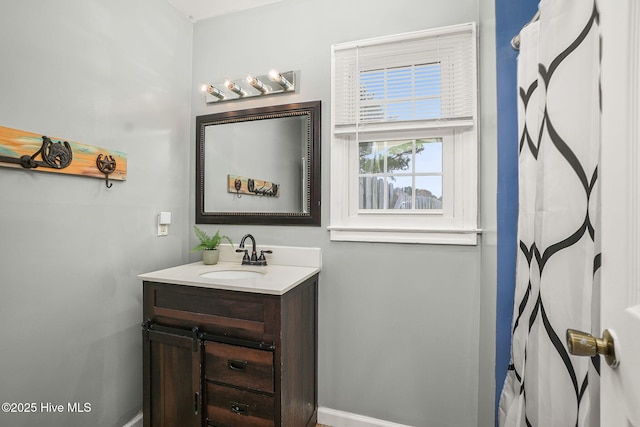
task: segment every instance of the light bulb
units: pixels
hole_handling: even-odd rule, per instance
[[[201,86],[201,90],[211,95],[216,97],[221,100],[225,98],[225,96],[220,90],[216,88],[211,85],[204,84]]]
[[[276,83],[281,86],[282,86],[285,91],[290,89],[294,87],[293,86],[289,81],[276,70],[274,69],[269,72],[269,78]]]
[[[248,76],[247,77],[247,81],[251,86],[257,90],[262,94],[266,93],[267,89],[262,82],[255,77],[250,75]]]
[[[247,95],[247,92],[243,90],[240,86],[233,82],[229,80],[225,80],[225,85],[228,89],[242,97]]]

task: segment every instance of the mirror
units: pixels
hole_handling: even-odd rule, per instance
[[[320,226],[320,101],[313,101],[212,114],[196,117],[196,223],[304,225]]]

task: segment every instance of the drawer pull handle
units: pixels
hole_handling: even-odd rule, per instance
[[[228,366],[231,370],[238,371],[243,371],[245,370],[247,366],[247,362],[246,361],[234,360],[228,360]]]
[[[231,407],[230,408],[231,412],[232,412],[239,415],[249,416],[248,415],[249,406],[245,404],[233,402],[230,402]]]

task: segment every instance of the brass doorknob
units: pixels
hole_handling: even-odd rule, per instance
[[[614,337],[609,330],[603,330],[603,338],[596,338],[589,334],[584,332],[571,329],[567,329],[566,334],[566,340],[568,347],[570,353],[577,356],[585,356],[592,357],[598,354],[605,356],[605,360],[610,367],[615,368],[619,365],[619,361],[616,356]]]

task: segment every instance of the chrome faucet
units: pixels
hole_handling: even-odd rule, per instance
[[[270,250],[261,250],[259,258],[258,258],[256,247],[256,242],[254,237],[250,234],[245,234],[247,235],[243,236],[239,245],[239,249],[236,249],[236,252],[245,252],[242,261],[242,265],[255,265],[266,266],[267,262],[265,254],[270,254],[273,252]],[[252,242],[252,249],[251,256],[248,255],[248,251],[245,247],[245,239],[250,238]]]

